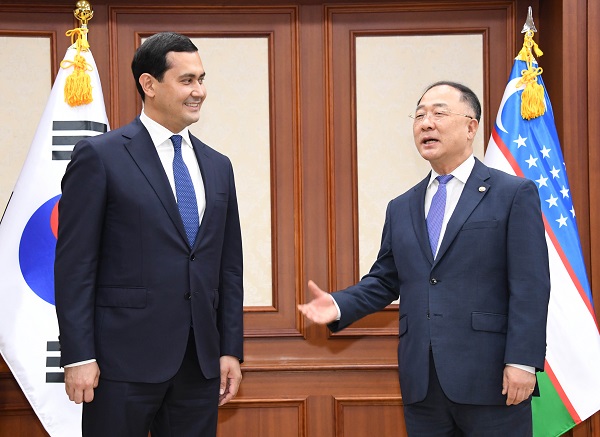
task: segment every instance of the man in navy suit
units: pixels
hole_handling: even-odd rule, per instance
[[[235,397],[242,379],[240,364],[243,358],[243,303],[241,234],[233,172],[229,159],[192,136],[187,127],[197,121],[206,94],[204,68],[195,45],[185,36],[174,33],[160,33],[148,38],[136,51],[131,68],[144,105],[141,115],[124,127],[77,143],[63,179],[55,269],[56,306],[60,330],[61,364],[65,369],[65,387],[70,400],[83,404],[82,428],[84,437],[147,437],[150,429],[153,436],[216,436],[218,407]]]
[[[472,145],[481,115],[481,106],[475,94],[464,85],[452,82],[437,82],[428,88],[419,101],[414,116],[413,134],[418,151],[431,165],[432,171],[423,181],[388,204],[379,255],[370,271],[358,284],[330,295],[309,281],[309,289],[314,299],[298,308],[309,319],[337,331],[399,299],[399,372],[407,431],[411,437],[448,437],[460,435],[467,437],[524,437],[532,435],[531,394],[537,395],[535,371],[542,371],[545,362],[547,312],[550,288],[548,257],[538,192],[534,183],[487,167],[474,157]],[[431,231],[437,218],[439,222],[436,234]]]

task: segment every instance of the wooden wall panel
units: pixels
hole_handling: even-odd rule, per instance
[[[217,436],[222,437],[238,435],[242,429],[244,437],[279,437],[283,435],[305,436],[306,399],[286,399],[284,400],[256,400],[235,402],[222,408],[219,414],[219,426]]]
[[[267,37],[269,41],[269,70],[271,74],[271,161],[272,199],[273,307],[248,307],[245,316],[245,332],[248,337],[259,336],[299,336],[298,317],[295,307],[297,301],[298,277],[297,271],[302,268],[296,237],[302,230],[298,227],[299,213],[298,175],[296,162],[299,144],[296,131],[297,121],[297,74],[296,7],[257,7],[251,8],[229,7],[148,7],[144,8],[112,6],[108,9],[110,15],[111,77],[118,77],[111,89],[111,113],[115,126],[121,126],[132,120],[141,110],[141,102],[131,76],[130,65],[133,54],[143,38],[161,31],[178,31],[192,37],[212,37],[231,38],[247,36],[258,36]],[[236,128],[233,122],[229,128]]]
[[[381,435],[390,435],[402,437],[406,436],[405,423],[400,399],[396,398],[335,398],[336,412],[336,437],[362,437],[372,435],[376,436]]]
[[[356,106],[354,67],[355,62],[354,41],[356,36],[473,34],[482,36],[484,56],[484,87],[486,91],[482,103],[484,115],[494,113],[499,106],[514,56],[514,41],[516,37],[514,5],[509,2],[488,4],[466,5],[454,4],[443,7],[424,4],[417,6],[394,5],[361,7],[347,6],[327,6],[327,54],[328,102],[329,118],[328,145],[329,151],[328,173],[332,179],[329,188],[330,257],[331,269],[329,288],[334,290],[346,287],[359,281],[358,260],[359,256],[358,233]],[[363,335],[393,335],[398,329],[397,305],[391,305],[388,309],[365,318],[334,336]],[[485,117],[484,138],[489,138],[494,117]],[[425,62],[435,64],[435,59],[426,59]],[[468,65],[469,58],[460,61]]]

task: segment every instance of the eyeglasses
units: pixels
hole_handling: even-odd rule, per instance
[[[455,112],[448,110],[437,109],[432,112],[419,111],[413,114],[409,114],[409,117],[413,119],[415,125],[421,124],[428,117],[435,122],[440,122],[442,121],[451,115],[457,115],[465,117],[471,119],[475,119],[472,116],[465,114]]]

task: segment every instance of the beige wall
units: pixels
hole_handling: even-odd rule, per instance
[[[3,61],[0,65],[0,124],[2,128],[2,134],[0,138],[0,209],[3,213],[18,177],[30,146],[50,92],[52,82],[50,60],[50,39],[41,37],[0,37],[0,57]]]
[[[367,272],[376,256],[387,202],[423,178],[429,168],[416,151],[413,143],[411,121],[408,117],[423,90],[429,83],[443,79],[457,80],[470,86],[483,99],[483,63],[481,35],[448,35],[444,36],[423,36],[357,37],[356,42],[356,69],[360,269],[361,275]],[[207,74],[206,83],[208,97],[203,106],[201,120],[191,127],[191,131],[208,144],[230,157],[235,170],[244,246],[246,306],[272,305],[271,250],[271,189],[269,105],[269,63],[267,38],[195,38]],[[50,50],[48,38],[2,37],[0,41],[0,57],[15,61],[4,63],[0,70],[0,115],[4,134],[0,140],[0,206],[4,209],[27,153],[50,91]],[[483,140],[481,130],[475,142],[476,156],[483,157]],[[422,62],[424,52],[431,59],[436,59],[435,67]],[[471,53],[469,65],[455,61],[464,58],[464,53]]]
[[[469,86],[483,102],[483,43],[481,35],[435,35],[431,36],[364,36],[356,38],[357,147],[359,224],[360,276],[366,274],[375,260],[379,247],[387,203],[424,178],[430,168],[428,163],[421,158],[414,145],[412,130],[412,121],[408,116],[414,109],[425,88],[430,84],[440,80],[453,80]],[[475,155],[483,159],[483,129],[479,129],[474,143]],[[465,52],[469,54],[468,63],[460,61],[466,58]]]

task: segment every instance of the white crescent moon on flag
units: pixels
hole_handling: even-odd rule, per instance
[[[504,126],[503,127],[501,116],[502,118],[503,109],[507,100],[516,92],[525,88],[524,84],[517,88],[517,84],[522,78],[518,77],[508,82],[498,111],[496,120],[496,124],[501,131],[508,133]]]

